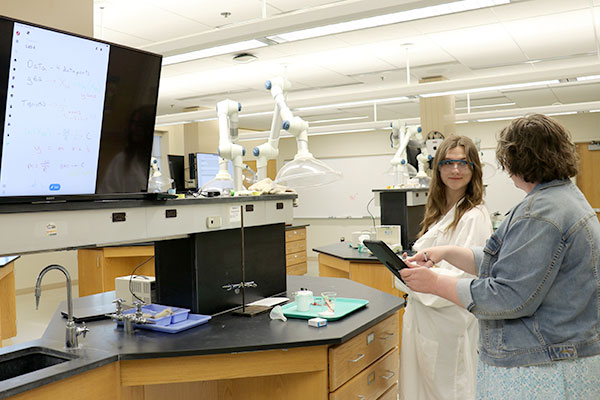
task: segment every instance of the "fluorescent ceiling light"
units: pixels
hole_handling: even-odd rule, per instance
[[[296,111],[302,111],[318,109],[349,107],[350,106],[370,104],[379,104],[392,103],[412,100],[405,96],[400,97],[377,99],[365,100],[361,101],[349,102],[332,104],[316,106],[312,106],[295,108]]]
[[[460,121],[455,121],[455,124],[464,124],[470,122],[467,120],[458,120]]]
[[[471,105],[470,109],[492,108],[496,107],[511,106],[517,104],[514,102],[509,102],[507,103],[502,103],[486,105],[472,106]],[[467,107],[459,107],[455,109],[458,110],[466,110],[469,108]]]
[[[362,129],[351,129],[335,131],[328,131],[324,132],[310,133],[310,130],[308,134],[310,136],[325,135],[343,133],[348,133],[363,132],[374,131],[377,129],[373,128],[364,128]]]
[[[464,89],[433,93],[430,93],[419,95],[424,98],[451,95],[472,93],[476,93],[490,91],[498,91],[514,89],[523,88],[529,88],[537,86],[543,86],[552,84],[556,84],[560,83],[559,80],[548,80],[544,81],[530,82],[514,84],[510,84],[478,88]]]
[[[179,63],[225,54],[248,50],[266,46],[268,45],[258,40],[253,39],[245,41],[229,44],[214,47],[190,52],[166,57],[163,58],[162,65],[164,66]]]
[[[360,116],[358,117],[351,117],[332,119],[323,120],[313,121],[307,121],[311,124],[326,123],[330,122],[343,121],[348,121],[357,120],[366,119],[369,117],[367,116]]]
[[[570,115],[577,114],[577,111],[566,111],[568,112],[564,112],[548,113],[545,115],[549,116],[553,116],[566,115]]]
[[[449,3],[415,9],[388,14],[328,25],[275,35],[267,36],[267,38],[278,43],[282,43],[311,38],[370,28],[404,22],[467,11],[472,10],[510,3],[510,0],[462,0]]]
[[[243,114],[239,114],[239,118],[247,117],[256,116],[268,115],[273,114],[273,111],[265,111],[267,112],[262,112]]]
[[[585,81],[589,80],[600,79],[600,75],[589,75],[591,76],[576,77],[576,80],[579,81]]]
[[[496,121],[507,120],[511,120],[519,117],[517,116],[509,116],[505,117],[490,118],[482,119],[477,119],[476,122],[487,122]]]
[[[600,112],[600,109],[595,109],[593,110],[589,110],[590,113]]]

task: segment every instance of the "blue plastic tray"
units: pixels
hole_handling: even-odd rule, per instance
[[[316,317],[320,317],[328,320],[329,321],[335,321],[367,305],[369,301],[364,299],[342,298],[336,298],[335,311],[334,315],[319,315],[319,313],[327,311],[327,309],[322,298],[318,296],[315,296],[313,301],[319,305],[311,304],[308,311],[298,311],[297,308],[296,302],[292,302],[282,306],[283,313],[286,317],[306,319],[310,319]]]
[[[197,326],[201,325],[207,322],[211,319],[211,316],[199,314],[188,314],[187,319],[179,322],[165,325],[153,324],[135,324],[134,327],[144,329],[162,332],[171,333],[177,333],[191,328]],[[119,321],[117,325],[123,325],[123,322]]]

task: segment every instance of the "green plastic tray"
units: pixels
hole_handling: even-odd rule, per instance
[[[308,319],[316,317],[320,317],[330,321],[338,320],[351,313],[367,305],[369,301],[364,299],[344,298],[336,298],[335,313],[327,316],[319,315],[320,312],[327,311],[327,309],[321,296],[315,296],[313,305],[312,303],[308,311],[298,311],[297,308],[296,302],[292,302],[282,306],[283,314],[287,317],[293,318]],[[314,305],[314,303],[315,303],[324,305]]]

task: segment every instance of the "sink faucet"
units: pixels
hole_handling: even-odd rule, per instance
[[[56,264],[45,266],[38,276],[35,287],[36,309],[38,310],[41,293],[41,282],[44,275],[49,271],[55,269],[60,271],[66,276],[67,298],[67,306],[68,318],[66,328],[66,348],[78,348],[78,336],[82,334],[84,338],[89,331],[84,322],[81,328],[76,326],[73,320],[73,307],[71,287],[71,280],[69,272],[62,266]]]

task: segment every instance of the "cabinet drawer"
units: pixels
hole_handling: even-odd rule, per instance
[[[285,238],[286,242],[294,241],[299,240],[304,240],[306,237],[306,230],[305,228],[302,228],[298,229],[294,229],[286,230],[285,234],[286,240]]]
[[[289,254],[286,255],[286,266],[290,266],[301,263],[305,263],[306,261],[306,251],[305,251],[297,253]]]
[[[289,275],[303,275],[307,273],[307,263],[300,263],[302,264],[297,264],[292,266],[286,267],[286,274]]]
[[[333,347],[329,349],[329,383],[330,391],[334,391],[352,377],[393,348],[399,346],[399,338],[398,313],[394,314],[378,324],[341,345]]]
[[[398,398],[398,383],[393,383],[395,384],[391,387],[380,397],[376,400],[397,400]]]
[[[334,392],[330,394],[329,400],[356,399],[376,400],[398,381],[399,359],[399,352],[397,347],[346,383]]]
[[[295,240],[297,241],[286,242],[286,254],[296,253],[298,252],[305,251],[306,249],[306,241],[304,240]]]

